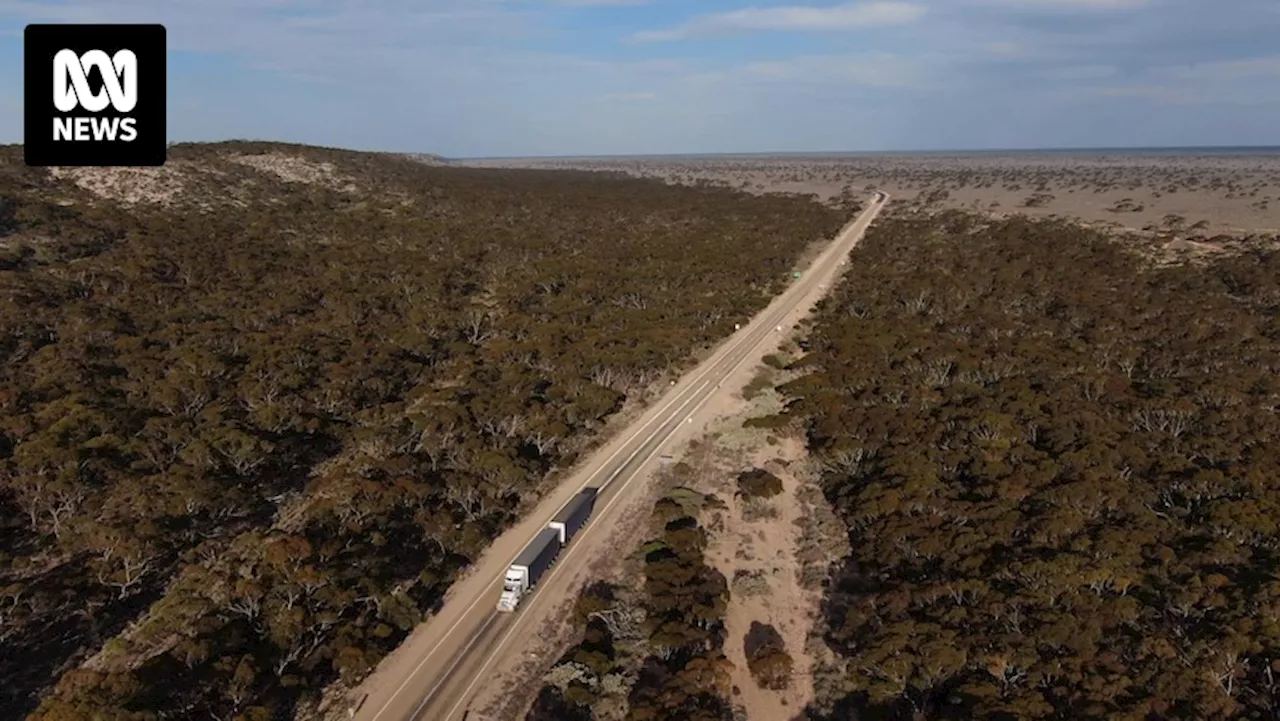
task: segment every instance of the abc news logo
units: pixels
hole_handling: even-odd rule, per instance
[[[100,50],[92,50],[80,56],[71,50],[65,49],[54,55],[53,82],[54,105],[61,113],[70,113],[80,108],[93,113],[101,112],[110,104],[118,114],[130,113],[137,104],[137,58],[131,50],[121,50],[111,56]],[[90,141],[116,141],[131,142],[137,138],[136,119],[132,117],[54,117],[53,140]],[[86,68],[98,69],[103,79],[103,92],[92,93]]]
[[[27,25],[24,40],[25,111],[24,148],[26,163],[41,166],[156,166],[164,164],[167,146],[166,127],[166,35],[162,25]]]

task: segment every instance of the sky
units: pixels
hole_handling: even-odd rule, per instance
[[[1280,3],[1276,0],[899,0],[804,3],[735,0],[0,0],[0,142],[22,142],[22,30],[29,22],[161,22],[169,29],[169,140],[265,139],[373,150],[438,153],[449,157],[1040,148],[1280,145]]]

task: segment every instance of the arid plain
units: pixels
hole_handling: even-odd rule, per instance
[[[867,155],[796,155],[617,157],[522,159],[489,159],[464,162],[472,166],[575,169],[622,173],[679,183],[724,185],[754,192],[812,193],[827,201],[847,195],[857,198],[876,188],[887,191],[896,199],[936,208],[961,208],[1001,214],[1056,215],[1138,231],[1181,231],[1193,235],[1280,233],[1280,152],[1227,154],[1182,152],[1174,154],[1147,154],[1119,151],[1115,154],[1089,152]]]

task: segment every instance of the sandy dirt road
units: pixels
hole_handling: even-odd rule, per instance
[[[643,470],[715,396],[733,392],[725,380],[741,373],[749,360],[757,360],[763,347],[797,322],[832,283],[847,255],[886,202],[888,196],[877,194],[867,208],[816,258],[798,280],[676,384],[630,426],[604,446],[541,502],[535,511],[496,540],[470,571],[451,588],[439,613],[420,626],[395,652],[387,657],[353,695],[359,702],[353,717],[365,721],[455,721],[468,712],[468,703],[492,676],[492,667],[520,655],[521,636],[529,633],[571,586],[568,570],[608,539],[607,528],[619,519],[647,477]],[[572,496],[587,485],[601,488],[591,519],[563,551],[535,589],[512,614],[495,611],[501,578],[514,557]]]

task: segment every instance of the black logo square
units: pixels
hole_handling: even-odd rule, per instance
[[[159,166],[165,163],[167,146],[167,56],[166,28],[159,24],[27,24],[24,37],[24,152],[26,164],[36,166]]]

